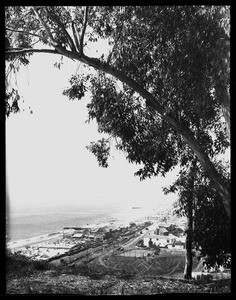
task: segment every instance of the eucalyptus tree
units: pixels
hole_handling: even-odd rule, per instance
[[[222,204],[219,200],[219,196],[199,164],[196,156],[193,156],[189,163],[182,167],[176,180],[168,187],[163,188],[165,193],[174,193],[178,192],[178,199],[173,206],[175,206],[174,213],[180,216],[187,216],[186,237],[186,255],[184,276],[187,280],[192,278],[193,255],[197,253],[198,258],[203,258],[207,267],[213,267],[217,265],[230,266],[231,248],[231,228],[230,223]],[[226,181],[225,185],[230,183],[225,166],[219,161],[217,165],[219,172],[224,173]]]
[[[208,178],[204,176],[197,176],[195,191],[196,197],[194,201],[193,214],[194,221],[193,234],[193,246],[205,261],[207,267],[218,265],[222,265],[225,267],[231,267],[231,244],[232,242],[231,235],[232,237],[231,224],[224,209],[222,204],[219,200],[219,194],[215,190]],[[220,172],[225,172],[225,168],[220,163],[218,166]],[[229,184],[229,178],[227,180]]]
[[[182,142],[181,138],[174,133],[166,129],[166,125],[160,117],[153,113],[153,109],[148,109],[136,99],[136,102],[132,101],[128,95],[132,91],[127,89],[117,93],[115,83],[105,77],[102,73],[100,76],[93,78],[92,102],[88,105],[89,113],[89,118],[96,118],[99,126],[99,131],[106,133],[116,139],[116,148],[125,152],[129,161],[143,165],[144,166],[135,173],[142,179],[153,176],[164,175],[173,168],[174,165],[179,164],[180,168],[180,172],[177,181],[168,189],[164,189],[164,191],[175,192],[179,190],[179,210],[187,217],[186,240],[186,259],[184,275],[186,279],[190,279],[192,271],[192,254],[195,238],[193,230],[194,218],[193,214],[194,208],[193,203],[195,198],[197,179],[208,177],[203,171],[196,156],[193,151]],[[212,156],[218,171],[224,179],[225,186],[229,186],[231,181],[227,177],[228,172],[222,172],[217,161],[216,154],[227,146],[224,136],[224,128],[221,127],[221,122],[219,119],[215,124],[216,129],[215,131],[214,148],[208,131],[203,127],[198,127],[199,123],[196,118],[195,131],[197,137],[201,140],[204,145],[206,153]],[[102,139],[96,143],[93,143],[88,147],[92,153],[96,155],[100,165],[104,167],[108,166],[107,160],[109,156],[110,142],[110,138],[106,139]],[[211,214],[204,214],[205,218],[209,218],[209,222],[204,221],[199,227],[207,233],[209,238],[213,233],[209,226],[212,223]],[[212,209],[219,206],[214,204],[214,201],[219,201],[219,197],[208,198],[203,198],[206,202],[213,201]],[[230,231],[225,230],[223,235],[227,235],[227,240],[230,235]],[[209,207],[202,204],[200,211],[204,211],[204,207]],[[197,245],[202,245],[201,240],[198,239]],[[198,207],[205,201],[198,201]],[[128,101],[122,101],[122,97],[126,97]],[[209,249],[205,247],[205,256]],[[213,242],[217,243],[217,236]],[[222,214],[218,209],[216,213]],[[210,253],[211,259],[213,262],[213,257]],[[222,230],[218,232],[222,235]]]
[[[222,152],[229,144],[229,102],[229,7],[216,6],[124,6],[75,7],[59,6],[15,6],[6,8],[5,18],[6,36],[9,42],[5,53],[12,70],[17,71],[20,63],[26,64],[30,63],[30,55],[48,53],[64,56],[92,67],[98,71],[96,76],[81,76],[71,78],[71,87],[64,92],[72,99],[81,99],[86,89],[92,91],[92,100],[89,109],[89,117],[97,119],[100,131],[111,133],[114,139],[119,139],[116,146],[127,152],[129,160],[144,164],[143,168],[136,173],[143,178],[160,173],[164,174],[174,167],[185,155],[178,156],[184,149],[189,148],[194,152],[220,196],[225,209],[229,218],[231,212],[230,190],[212,159],[217,151]],[[98,39],[104,39],[109,42],[110,50],[108,55],[95,58],[86,54],[86,45],[91,42],[94,48]],[[94,143],[91,149],[94,153],[105,154],[102,164],[106,162],[109,148],[103,139],[99,144]],[[7,106],[11,95],[17,111],[18,95],[8,93]],[[197,138],[194,129],[199,123],[203,129]],[[46,46],[35,48],[38,42]],[[115,117],[111,111],[112,107],[117,112]],[[126,121],[120,119],[123,113]],[[224,122],[217,122],[224,116]],[[210,131],[215,134],[213,139]]]
[[[197,171],[197,157],[195,156],[190,160],[190,164],[184,166],[181,170],[178,179],[168,188],[170,189],[164,188],[165,193],[172,192],[178,190],[179,194],[177,210],[175,212],[178,214],[183,211],[183,215],[187,216],[187,224],[185,232],[186,234],[186,239],[185,246],[186,250],[184,276],[185,279],[192,279],[193,253],[193,203],[195,195],[194,194],[195,183],[195,179]],[[185,168],[185,173],[184,171]],[[187,168],[187,173],[186,171]]]

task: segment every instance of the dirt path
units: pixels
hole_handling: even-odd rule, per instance
[[[167,274],[165,275],[167,276],[171,275],[179,266],[184,257],[180,257],[179,261],[178,262],[174,268]]]
[[[102,254],[97,257],[98,260],[100,264],[106,268],[108,268],[106,264],[104,263],[103,259],[106,255],[107,256],[115,250],[113,249],[112,249],[108,251],[107,252]]]
[[[201,259],[198,263],[198,265],[191,271],[195,272],[199,272],[203,270],[202,269],[204,268],[203,263],[203,262]]]

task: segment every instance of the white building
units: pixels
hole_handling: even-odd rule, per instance
[[[186,236],[179,236],[181,237],[176,237],[176,241],[182,242],[184,245],[186,241]]]
[[[83,234],[81,233],[75,233],[73,236],[73,238],[82,238],[83,236]]]
[[[175,250],[184,250],[185,248],[185,244],[181,243],[177,244],[168,244],[167,247],[168,249]]]
[[[168,244],[172,244],[175,243],[177,237],[173,235],[168,235],[168,236],[152,234],[153,235],[147,235],[143,237],[144,245],[145,246],[149,247],[149,243],[151,239],[152,243],[158,246],[163,247],[167,247]]]
[[[64,229],[63,232],[63,237],[72,237],[75,232],[75,229]]]

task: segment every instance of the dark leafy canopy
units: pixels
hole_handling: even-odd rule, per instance
[[[167,126],[161,118],[151,110],[147,108],[144,102],[138,96],[134,96],[132,91],[126,87],[123,91],[117,92],[113,81],[105,77],[101,74],[100,78],[92,78],[92,100],[88,107],[90,119],[96,118],[99,131],[113,136],[116,140],[116,148],[127,153],[127,159],[131,162],[135,162],[139,164],[144,163],[144,168],[136,173],[143,179],[152,175],[164,174],[177,164],[178,160],[174,154],[177,153],[175,145],[175,135],[170,129],[166,130]],[[105,150],[104,154],[108,154]]]
[[[228,89],[229,85],[229,44],[225,28],[222,24],[225,19],[227,8],[214,6],[170,6],[120,7],[100,6],[102,7],[91,7],[88,25],[93,29],[88,32],[88,40],[92,41],[97,37],[107,38],[113,46],[110,59],[114,66],[141,84],[146,90],[150,91],[157,100],[164,105],[166,112],[170,112],[178,118],[184,118],[188,126],[194,122],[196,117],[199,121],[199,113],[204,126],[211,124],[220,108],[220,104],[225,97],[216,97],[218,81]],[[37,37],[42,43],[49,44],[47,32],[40,24],[31,7],[17,6],[19,7],[6,7],[6,34],[13,48],[30,48]],[[40,7],[41,16],[47,23],[48,28],[54,33],[54,41],[70,48],[71,41],[64,32],[71,27],[72,15],[71,10],[62,6]],[[75,7],[74,12],[74,21],[78,26],[78,31],[82,31],[83,7]],[[23,59],[21,54],[18,59]]]
[[[145,103],[137,94],[134,94],[132,90],[125,86],[122,91],[118,91],[113,80],[106,77],[101,72],[98,77],[93,77],[91,90],[92,94],[92,102],[88,104],[89,118],[91,119],[95,118],[98,124],[98,131],[111,135],[116,141],[116,147],[126,153],[129,161],[144,165],[144,167],[135,173],[142,179],[160,174],[164,175],[179,163],[184,166],[191,160],[192,154],[185,142],[164,120],[149,107]],[[229,144],[225,132],[225,126],[220,122],[215,122],[216,132],[216,137],[213,139],[206,127],[201,126],[201,129],[198,134],[198,140],[206,152],[211,156],[225,151]],[[103,151],[107,158],[108,158],[107,151]],[[99,154],[101,156],[101,150]]]
[[[194,244],[197,250],[200,250],[200,256],[205,258],[206,266],[213,266],[217,263],[219,265],[223,265],[229,267],[231,263],[231,225],[220,200],[218,195],[213,188],[205,185],[200,185],[196,191],[197,195],[197,206],[195,210],[195,214],[194,219],[195,219],[194,234]]]
[[[230,142],[226,124],[229,124],[229,35],[229,7],[219,6],[133,6],[68,7],[64,6],[46,7],[21,7],[6,7],[6,35],[10,43],[11,51],[7,50],[5,58],[16,65],[16,61],[24,60],[26,64],[30,54],[37,52],[57,53],[78,60],[99,70],[98,74],[89,78],[74,76],[71,81],[71,87],[64,92],[71,99],[81,98],[88,87],[92,93],[92,101],[89,107],[89,117],[97,119],[100,131],[108,133],[118,140],[117,148],[126,151],[129,161],[143,162],[144,166],[137,174],[142,178],[160,173],[164,175],[179,162],[185,164],[188,160],[188,152],[186,148],[190,147],[196,154],[218,190],[228,214],[230,215],[230,191],[222,185],[224,180],[212,162],[213,156],[218,152],[223,152]],[[107,57],[103,55],[99,59],[91,58],[84,54],[88,42],[96,42],[99,38],[108,39],[111,49]],[[52,48],[35,50],[33,45],[40,42]],[[119,79],[121,88],[119,92],[115,78]],[[107,152],[105,147],[105,161],[101,164],[106,166]],[[105,77],[104,73],[112,75],[113,79]],[[222,113],[227,122],[221,122]],[[196,128],[200,129],[200,133],[196,137]],[[97,148],[101,157],[101,146]],[[97,149],[93,143],[93,152]],[[89,80],[89,85],[84,87]]]
[[[165,107],[166,113],[170,113],[183,122],[186,127],[195,128],[200,126],[204,128],[199,137],[200,145],[213,157],[213,141],[208,131],[214,127],[220,126],[219,135],[221,139],[214,140],[214,146],[219,144],[219,140],[224,147],[215,147],[218,153],[228,147],[226,127],[215,120],[219,117],[221,107],[214,94],[214,84],[216,68],[220,68],[219,61],[216,57],[217,44],[225,34],[223,28],[219,29],[216,20],[209,21],[199,7],[162,7],[132,8],[120,9],[119,18],[110,18],[104,18],[105,26],[120,28],[127,33],[120,36],[113,53],[116,67],[128,74],[153,94]],[[141,162],[140,156],[130,147],[136,143],[136,149],[141,149],[145,152],[143,156],[147,166],[144,170],[152,169],[152,174],[157,172],[151,167],[157,158],[161,161],[165,155],[165,167],[159,167],[165,172],[178,161],[174,158],[175,148],[184,142],[180,139],[174,142],[170,138],[174,133],[162,119],[146,108],[141,99],[135,95],[131,89],[124,87],[124,92],[118,95],[111,81],[105,79],[101,73],[97,81],[93,80],[93,85],[97,84],[93,89],[93,103],[89,106],[90,112],[90,117],[95,117],[96,113],[100,129],[103,128],[105,132],[111,133],[112,128],[123,141],[126,134],[125,139],[130,141],[129,148],[126,141],[120,148],[129,152],[128,159]],[[165,136],[159,139],[159,147],[149,141],[157,140],[159,125],[163,133],[163,127],[167,128]],[[223,51],[226,58],[228,50],[224,44]],[[144,131],[149,132],[144,140],[143,135]],[[106,111],[105,115],[101,118],[102,110]],[[113,35],[118,35],[120,31],[116,30]],[[135,20],[137,28],[131,25]],[[121,124],[121,118],[128,118]],[[142,135],[143,141],[136,141]],[[159,34],[146,34],[151,31]],[[150,125],[152,129],[152,135],[150,135]],[[156,18],[150,18],[154,13]],[[130,18],[125,18],[126,13]],[[187,159],[184,155],[182,160]],[[146,174],[151,174],[147,170]]]
[[[103,167],[108,167],[108,165],[107,160],[109,155],[110,149],[109,142],[107,142],[104,138],[95,143],[96,142],[91,142],[90,146],[87,146],[88,149],[95,155],[96,155],[99,165]]]
[[[164,189],[164,193],[178,192],[178,199],[175,205],[175,213],[180,216],[185,216],[189,218],[189,203],[192,202],[192,210],[191,212],[193,220],[192,237],[192,247],[197,251],[199,258],[203,257],[208,268],[217,265],[221,265],[229,267],[231,263],[231,225],[228,217],[220,200],[219,196],[211,182],[198,163],[197,165],[197,169],[194,175],[194,187],[193,189],[188,186],[189,174],[189,166],[182,167],[178,179],[169,187]],[[225,173],[225,185],[230,184],[230,182],[225,168],[219,162],[218,167],[220,173]]]
[[[79,100],[86,95],[85,94],[85,93],[87,89],[82,80],[77,76],[73,75],[70,80],[69,82],[70,82],[71,87],[66,90],[63,91],[63,95],[64,95],[68,96],[70,100],[75,100],[75,99]]]
[[[5,106],[7,118],[10,114],[11,112],[16,113],[20,111],[18,103],[20,98],[20,97],[17,90],[13,89],[12,88],[11,92],[6,92],[5,99]],[[11,102],[10,100],[11,98]]]
[[[113,8],[112,13],[110,8],[104,7],[100,8],[101,12],[101,24],[110,31],[105,30],[100,33],[100,25],[98,32],[105,37],[113,36],[113,40],[117,41],[113,51],[112,57],[117,68],[134,79],[147,90],[151,92],[160,103],[164,105],[166,113],[170,112],[177,118],[184,118],[186,125],[190,126],[199,119],[200,113],[202,125],[207,126],[212,123],[220,107],[221,97],[214,97],[218,81],[223,82],[228,89],[229,85],[228,72],[223,81],[223,71],[227,71],[228,65],[229,46],[224,28],[219,23],[222,18],[221,7],[177,6],[152,6],[148,7],[125,7]]]

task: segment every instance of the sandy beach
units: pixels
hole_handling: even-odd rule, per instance
[[[27,246],[41,245],[42,243],[50,241],[56,240],[63,237],[63,232],[65,231],[60,229],[58,231],[50,233],[43,235],[35,236],[30,238],[13,241],[8,242],[6,246],[10,250],[18,250]],[[117,228],[124,227],[128,227],[130,222],[126,218],[122,220],[113,219],[109,221],[101,221],[97,223],[87,224],[79,227],[84,228],[89,228],[93,230],[100,229],[98,228],[104,227],[108,227],[108,228],[113,230]],[[139,223],[140,222],[145,220],[145,217],[138,219]]]
[[[59,232],[44,235],[36,236],[31,238],[18,240],[16,241],[11,241],[7,243],[7,248],[13,250],[11,249],[15,249],[27,246],[27,245],[31,245],[36,244],[47,241],[48,240],[56,239],[62,236],[63,235],[63,231],[57,231]]]

